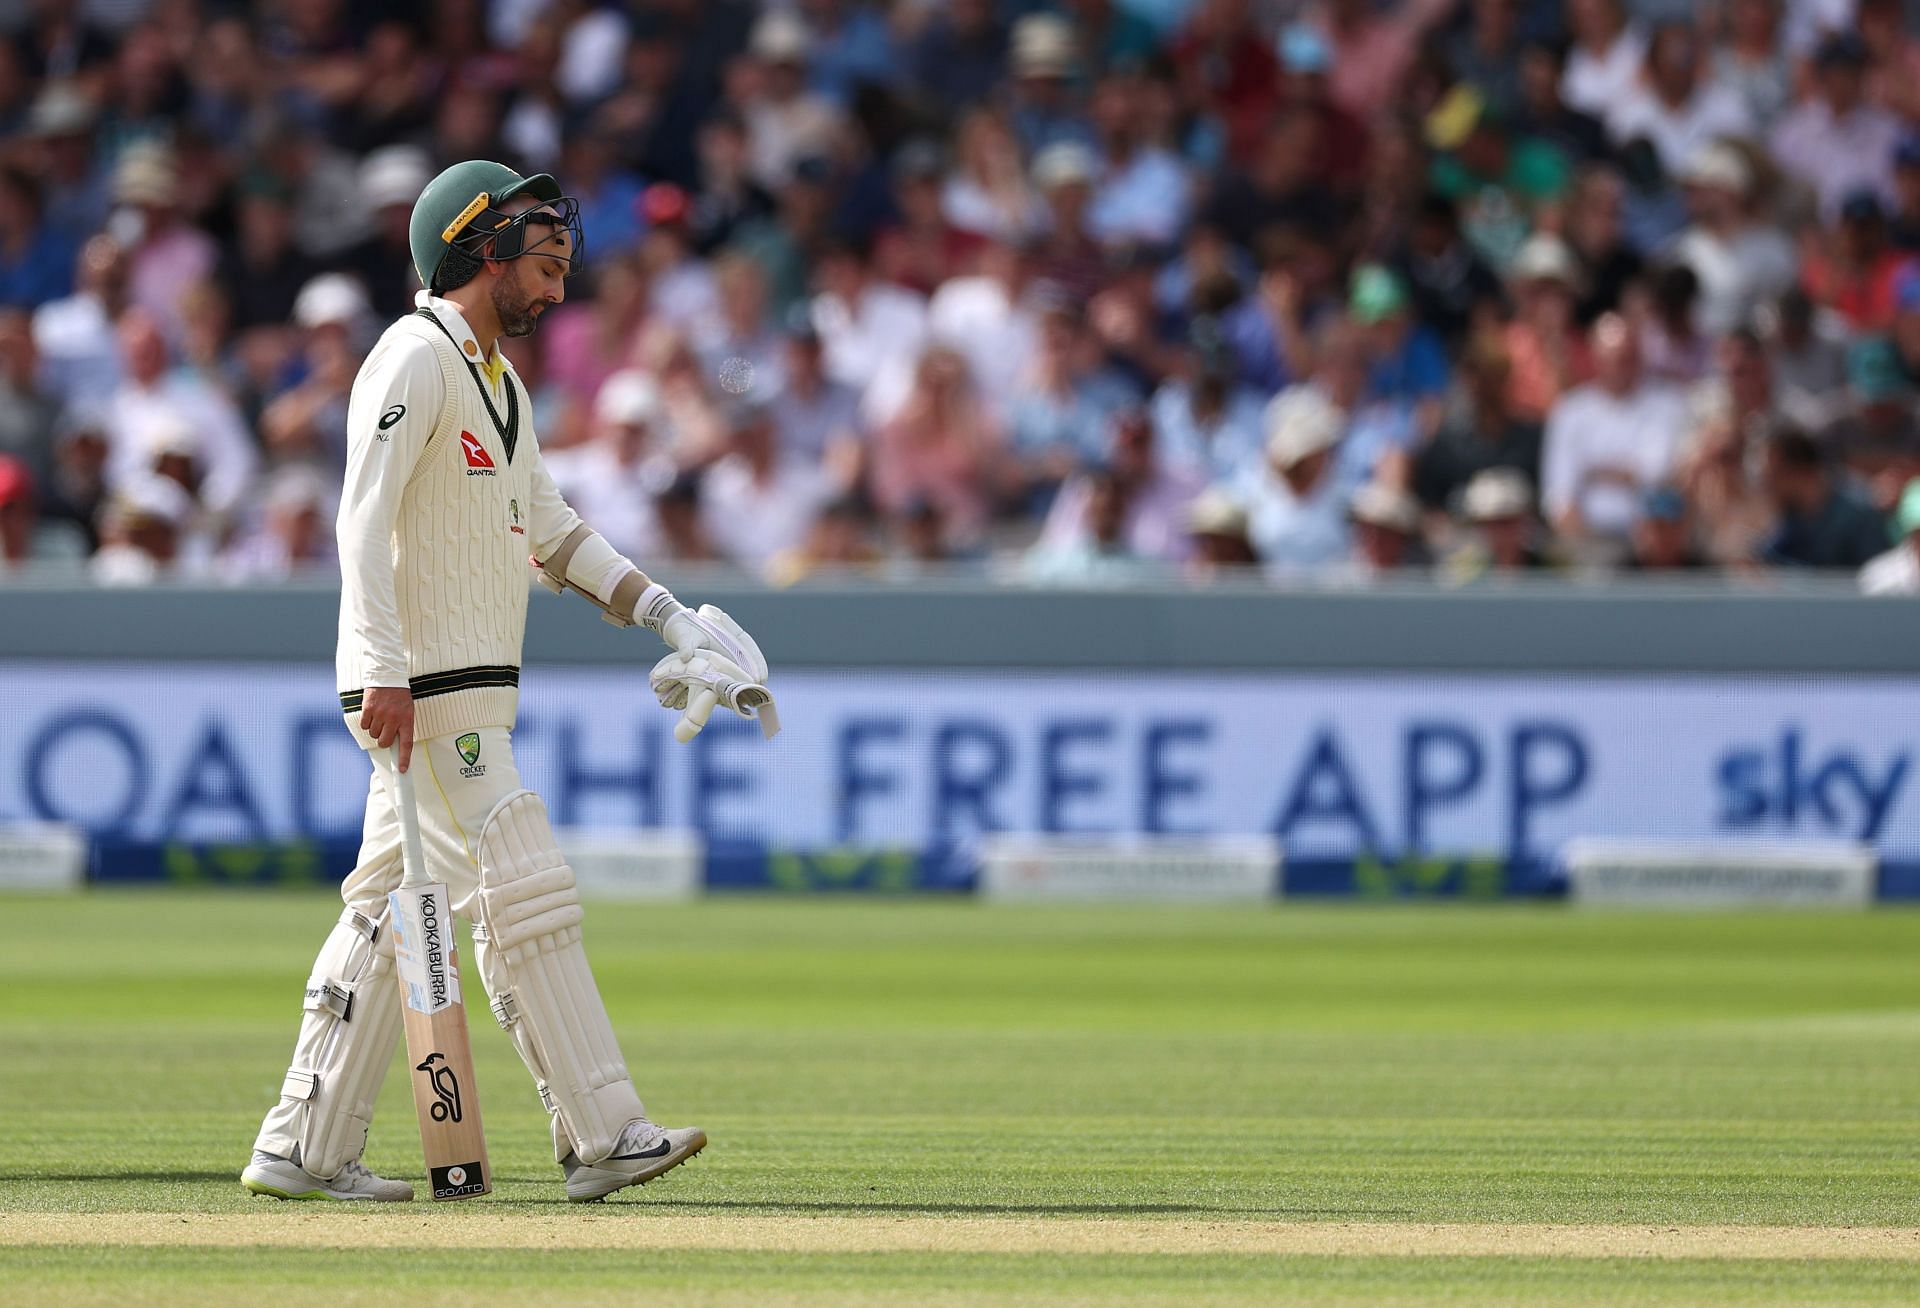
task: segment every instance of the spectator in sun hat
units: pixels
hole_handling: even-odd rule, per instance
[[[1212,581],[1226,570],[1244,571],[1259,561],[1248,537],[1248,515],[1240,502],[1226,488],[1215,486],[1202,492],[1189,504],[1185,519],[1188,541],[1187,576],[1196,581]]]
[[[1794,283],[1799,257],[1788,237],[1777,226],[1757,220],[1751,208],[1753,169],[1741,149],[1718,141],[1695,152],[1680,174],[1692,220],[1673,250],[1673,260],[1690,268],[1700,283],[1699,324],[1702,331],[1717,337],[1749,321],[1758,306],[1773,299]]]
[[[1025,153],[1031,157],[1061,142],[1090,143],[1091,133],[1075,102],[1073,82],[1079,71],[1078,47],[1071,24],[1057,14],[1033,11],[1018,19],[1011,28],[1008,96],[1012,126]]]
[[[1334,472],[1335,455],[1344,433],[1344,416],[1326,399],[1310,388],[1297,388],[1278,397],[1268,408],[1265,458],[1241,475],[1233,489],[1248,511],[1248,535],[1269,575],[1286,577],[1334,564],[1348,556],[1352,529],[1346,513],[1348,492]]]
[[[420,147],[402,144],[380,147],[361,160],[357,185],[370,211],[371,229],[366,238],[343,254],[339,266],[357,276],[370,294],[374,314],[383,322],[412,311],[414,293],[419,287],[409,244],[409,223],[412,207],[433,175],[431,159]]]
[[[192,497],[174,481],[150,473],[131,478],[112,495],[102,515],[101,545],[89,564],[94,578],[101,585],[144,585],[178,574],[182,540],[195,509]]]
[[[1868,595],[1896,595],[1909,596],[1920,594],[1920,476],[1907,483],[1897,505],[1891,528],[1899,540],[1891,549],[1875,557],[1863,566],[1859,575],[1860,589]]]
[[[1663,23],[1652,36],[1642,74],[1603,114],[1610,136],[1618,146],[1640,138],[1650,142],[1664,175],[1676,176],[1696,152],[1716,139],[1747,137],[1756,129],[1743,100],[1733,91],[1706,79],[1702,41],[1690,23]]]
[[[1386,482],[1373,482],[1358,488],[1350,501],[1348,512],[1354,526],[1354,552],[1351,562],[1363,576],[1422,566],[1426,561],[1420,537],[1421,517],[1418,502],[1404,489]]]
[[[1576,309],[1581,291],[1581,270],[1569,246],[1556,235],[1543,232],[1530,237],[1516,255],[1508,280],[1515,311],[1502,333],[1508,363],[1509,401],[1513,416],[1538,424],[1566,391],[1591,379],[1594,370],[1586,333],[1577,322]]]
[[[207,234],[186,222],[180,209],[181,183],[176,159],[169,147],[141,144],[124,150],[113,176],[113,199],[125,218],[118,226],[129,253],[128,290],[132,302],[153,314],[170,340],[180,340],[183,325],[179,307],[187,288],[212,274],[218,259],[218,248]]]
[[[1470,540],[1447,561],[1447,571],[1458,580],[1488,572],[1507,573],[1545,568],[1549,562],[1539,546],[1539,524],[1535,515],[1533,489],[1524,475],[1511,468],[1490,468],[1479,473],[1468,483],[1461,498],[1459,514],[1470,529]]]

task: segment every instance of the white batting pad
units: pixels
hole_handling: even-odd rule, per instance
[[[374,1106],[400,1035],[401,1023],[391,943],[384,921],[349,906],[323,943],[306,988],[303,1017],[292,1064],[282,1085],[280,1100],[266,1117],[255,1147],[280,1156],[297,1159],[306,1172],[327,1179],[363,1153]]]
[[[622,1127],[646,1114],[619,1049],[581,943],[582,912],[573,873],[554,841],[545,807],[535,793],[522,789],[502,798],[487,817],[478,840],[480,931],[475,934],[476,953],[497,1020],[508,1030],[556,1119],[556,1162],[572,1151],[582,1162],[597,1162],[613,1152]]]

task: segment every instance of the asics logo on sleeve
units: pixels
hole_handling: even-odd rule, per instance
[[[405,414],[407,407],[403,404],[395,404],[385,411],[379,420],[378,427],[380,431],[386,431],[396,424]]]

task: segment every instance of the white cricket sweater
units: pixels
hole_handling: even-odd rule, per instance
[[[531,556],[546,558],[581,523],[545,471],[531,425],[531,402],[510,364],[497,357],[489,370],[457,305],[421,292],[418,311],[388,327],[362,366],[349,396],[347,469],[337,528],[342,587],[336,662],[337,687],[349,727],[365,749],[375,743],[357,724],[365,688],[410,686],[417,739],[515,722]]]

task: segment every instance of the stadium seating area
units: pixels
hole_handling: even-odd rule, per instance
[[[23,567],[133,585],[167,577],[258,582],[330,570],[348,391],[365,349],[416,292],[405,236],[410,202],[442,165],[480,155],[559,176],[586,216],[586,266],[535,336],[510,343],[554,477],[590,522],[637,560],[724,562],[781,584],[841,570],[887,577],[951,565],[1036,584],[1088,585],[1256,567],[1278,582],[1352,581],[1415,570],[1458,581],[1515,570],[1846,569],[1873,593],[1920,592],[1920,41],[1900,0],[1097,0],[1017,1],[467,0],[28,0],[0,45],[0,576]]]

